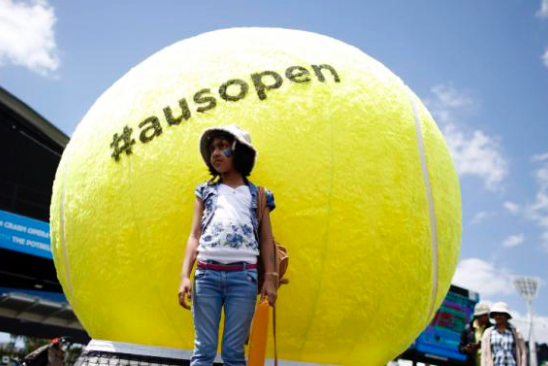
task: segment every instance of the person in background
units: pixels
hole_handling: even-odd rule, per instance
[[[499,302],[493,305],[490,312],[490,317],[494,319],[495,325],[487,329],[483,334],[481,348],[481,366],[527,366],[526,350],[524,338],[518,330],[508,322],[512,317],[509,311],[507,303]]]
[[[466,362],[467,366],[481,366],[481,341],[484,331],[492,325],[489,320],[489,305],[483,302],[479,302],[475,306],[472,320],[465,328],[461,334],[461,339],[458,347],[460,352],[467,355]]]

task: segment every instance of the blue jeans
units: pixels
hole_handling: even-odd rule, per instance
[[[221,355],[225,366],[246,366],[244,345],[247,338],[254,312],[257,296],[257,269],[247,269],[240,271],[221,271],[197,269],[194,278],[192,311],[195,331],[194,351],[191,360],[191,366],[212,366],[217,352],[218,336],[221,311],[224,307],[225,317]]]

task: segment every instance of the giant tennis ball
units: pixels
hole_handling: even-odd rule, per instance
[[[308,32],[282,29],[244,28],[210,32],[175,44],[155,54],[128,72],[99,98],[80,123],[64,153],[55,180],[51,210],[52,248],[60,282],[77,316],[93,338],[167,347],[193,348],[193,328],[190,312],[182,309],[177,302],[180,269],[191,222],[195,186],[209,177],[198,147],[200,132],[209,127],[234,123],[249,131],[260,156],[250,180],[273,189],[278,207],[272,214],[274,234],[290,251],[289,285],[280,289],[278,308],[279,349],[281,358],[332,364],[381,365],[405,349],[428,323],[447,292],[459,252],[461,233],[461,207],[458,181],[448,149],[430,114],[404,83],[388,69],[359,50],[335,39]]]

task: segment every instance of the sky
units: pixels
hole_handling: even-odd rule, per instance
[[[175,1],[26,1],[0,0],[0,85],[29,105],[69,136],[95,100],[131,68],[152,54],[175,42],[205,32],[229,27],[262,26],[301,29],[330,36],[355,46],[387,66],[417,93],[433,114],[450,148],[460,180],[463,205],[463,234],[460,260],[452,283],[478,292],[484,301],[506,301],[512,310],[515,324],[527,333],[525,303],[514,289],[512,282],[517,275],[539,277],[541,285],[534,303],[537,341],[548,343],[548,0],[429,1],[425,0],[343,1],[338,0],[218,1],[201,2]]]

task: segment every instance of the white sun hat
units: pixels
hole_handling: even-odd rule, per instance
[[[232,124],[226,126],[222,126],[206,129],[202,134],[200,141],[200,150],[202,157],[204,161],[208,166],[210,165],[209,158],[210,158],[208,149],[208,145],[211,139],[216,133],[220,132],[224,132],[232,135],[237,142],[248,147],[252,151],[254,156],[253,161],[253,165],[257,158],[258,154],[254,146],[252,145],[251,138],[248,132],[236,125]]]
[[[492,318],[492,314],[495,313],[502,313],[507,314],[509,319],[513,318],[512,317],[509,311],[509,308],[507,303],[501,302],[496,302],[492,307],[490,311],[490,315]]]
[[[474,312],[473,316],[476,317],[489,314],[490,310],[488,303],[480,302],[474,306]]]

